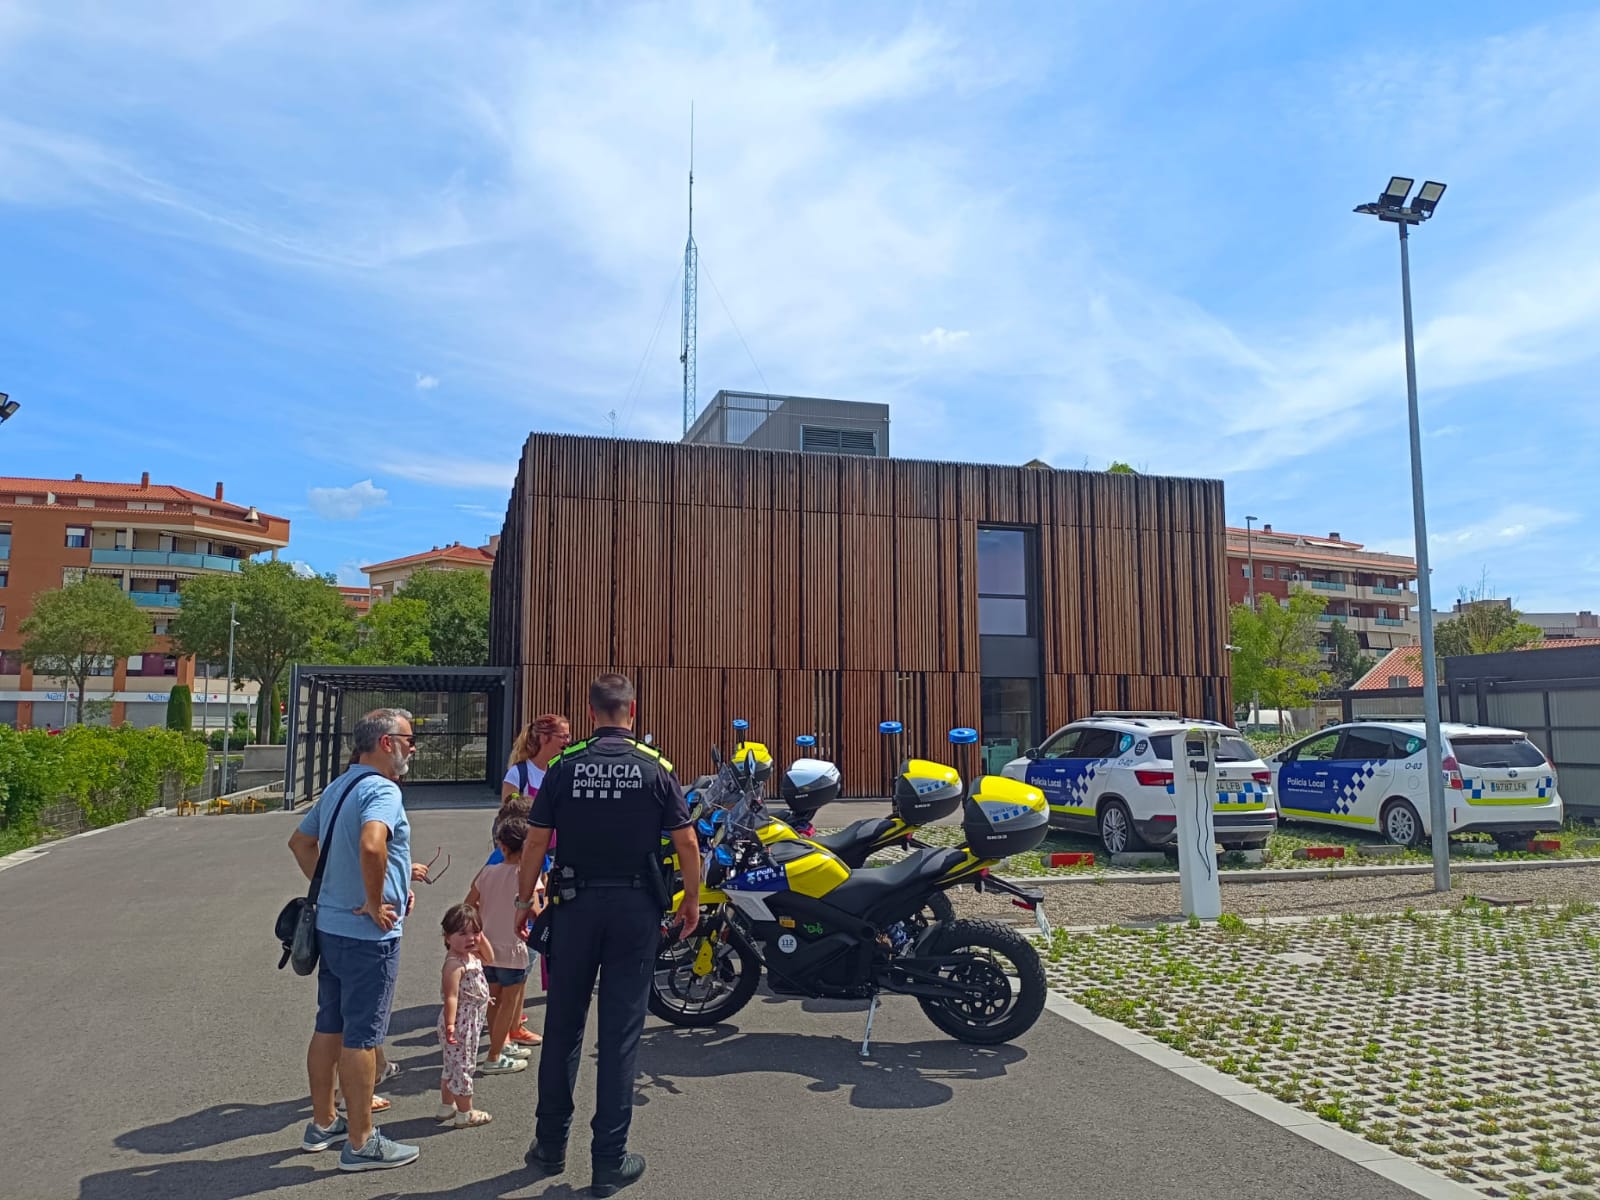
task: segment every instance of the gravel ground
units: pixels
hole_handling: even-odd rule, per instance
[[[1434,893],[1430,875],[1342,877],[1334,873],[1309,881],[1223,883],[1222,892],[1223,911],[1247,917],[1315,915],[1451,908],[1469,895],[1493,903],[1537,902],[1561,904],[1578,899],[1600,902],[1600,866],[1456,874],[1451,893]],[[1038,884],[1046,897],[1046,912],[1054,926],[1172,921],[1181,919],[1180,884],[1090,883]],[[980,895],[964,889],[950,893],[958,914],[1002,919],[1015,924],[1030,924],[1029,915],[1003,896]]]

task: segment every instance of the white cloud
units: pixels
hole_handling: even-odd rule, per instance
[[[1581,518],[1578,513],[1535,504],[1513,503],[1502,506],[1485,518],[1446,530],[1430,529],[1428,541],[1431,564],[1436,566],[1492,550],[1499,550],[1520,545],[1543,532],[1575,523]],[[1415,540],[1406,538],[1368,548],[1383,552],[1411,555]]]
[[[311,578],[318,577],[319,573],[307,562],[300,560],[286,560],[293,571],[303,578]]]
[[[499,490],[509,493],[516,474],[516,465],[511,461],[434,457],[402,457],[388,460],[379,465],[384,472],[416,482],[457,488]]]
[[[940,352],[951,349],[970,338],[970,331],[964,330],[951,331],[939,326],[920,336],[920,342],[924,345],[931,346]]]
[[[362,564],[360,560],[347,560],[340,563],[336,572],[337,583],[342,586],[366,586],[369,581],[361,569]]]
[[[417,373],[414,386],[419,390],[425,391],[432,390],[438,387],[440,382],[438,378],[430,374]]]
[[[339,521],[356,519],[375,509],[387,506],[389,502],[387,490],[375,486],[370,478],[345,487],[315,487],[308,489],[308,500],[313,510],[324,519]]]

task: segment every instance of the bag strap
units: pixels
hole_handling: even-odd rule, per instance
[[[517,768],[519,783],[519,794],[527,796],[530,776],[526,761],[518,761]]]
[[[346,783],[333,810],[331,817],[323,829],[318,861],[311,879],[307,897],[308,902],[314,904],[319,896],[327,860],[338,818],[346,800],[358,781],[379,772],[369,767],[366,771],[349,779]]]

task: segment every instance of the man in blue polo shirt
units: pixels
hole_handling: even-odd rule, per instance
[[[318,903],[318,1012],[307,1060],[313,1112],[301,1145],[308,1152],[319,1152],[342,1142],[339,1169],[355,1172],[401,1166],[416,1160],[418,1148],[390,1141],[371,1123],[377,1049],[386,1037],[398,971],[399,944],[412,881],[408,823],[399,786],[416,748],[409,712],[399,709],[378,709],[364,716],[354,730],[355,757],[351,767],[328,785],[289,840],[289,848],[309,880],[325,840],[330,846]],[[335,1071],[346,1101],[348,1118],[335,1112]]]

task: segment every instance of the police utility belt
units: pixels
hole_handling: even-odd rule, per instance
[[[550,873],[551,904],[574,901],[580,892],[589,889],[632,889],[645,890],[664,905],[670,901],[670,897],[662,897],[665,890],[664,883],[659,874],[654,872],[644,872],[628,876],[601,877],[580,877],[573,868],[557,865]]]

